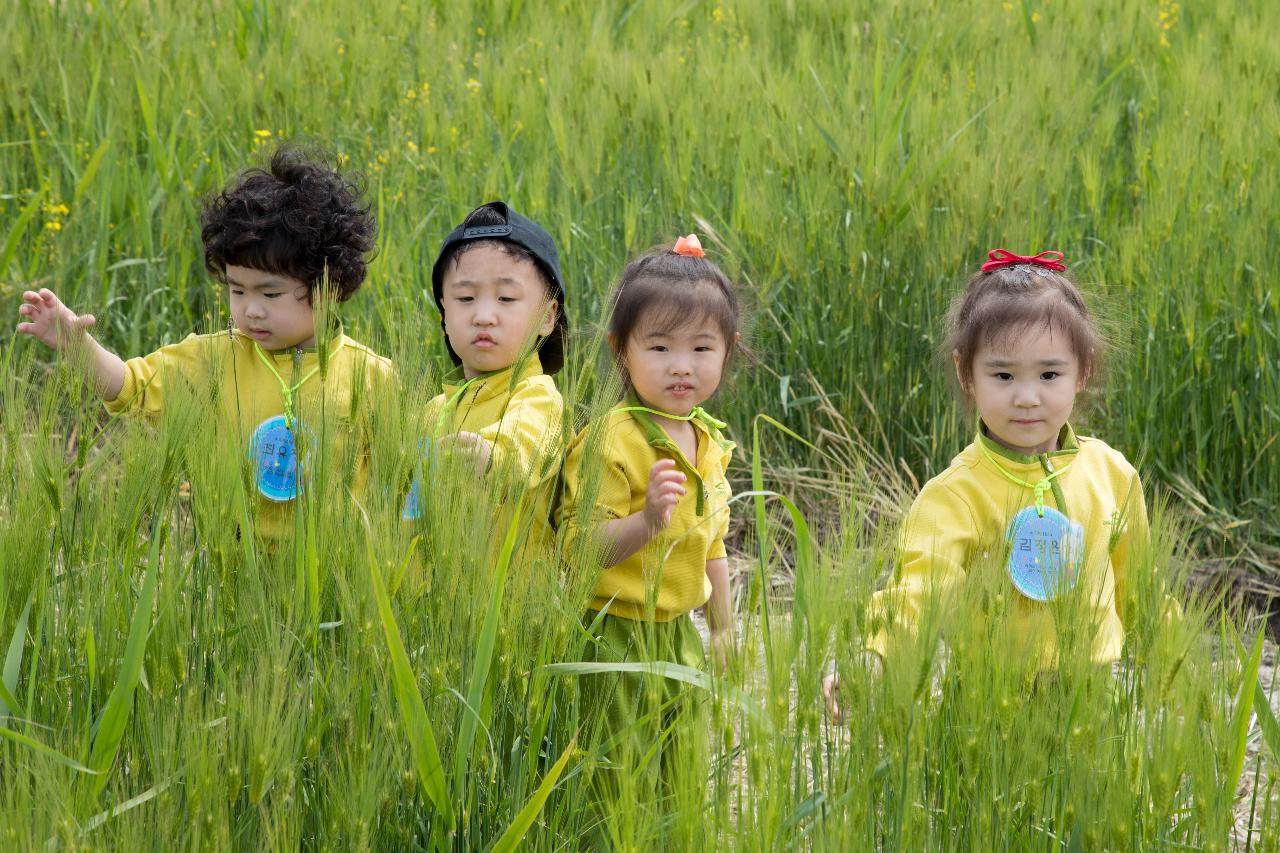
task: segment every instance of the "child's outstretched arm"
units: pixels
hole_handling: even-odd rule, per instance
[[[683,485],[687,475],[677,470],[674,459],[660,459],[650,468],[645,508],[622,518],[603,523],[599,534],[604,567],[611,567],[625,560],[647,545],[652,538],[669,524],[673,512],[680,498],[687,494]]]
[[[84,372],[86,380],[90,382],[96,392],[107,402],[115,400],[123,386],[125,378],[125,364],[119,357],[99,344],[87,331],[97,323],[93,315],[78,315],[68,307],[50,290],[42,289],[38,292],[26,291],[23,295],[24,302],[19,308],[19,314],[28,320],[17,325],[17,331],[29,335],[56,350]]]

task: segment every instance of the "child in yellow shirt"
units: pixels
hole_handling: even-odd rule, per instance
[[[715,393],[733,354],[740,349],[740,309],[732,284],[692,237],[679,239],[674,249],[658,249],[639,256],[626,267],[615,290],[607,338],[624,381],[626,396],[612,411],[580,432],[572,441],[564,472],[565,492],[560,518],[570,559],[596,560],[600,571],[583,621],[592,635],[588,660],[613,663],[663,660],[702,669],[705,659],[702,642],[688,613],[705,605],[715,656],[722,660],[732,646],[733,632],[725,538],[729,520],[727,469],[734,445],[723,436],[724,425],[700,407]],[[698,740],[696,704],[681,683],[629,673],[609,673],[581,677],[582,710],[603,725],[614,775],[639,768],[643,777],[666,776],[672,768],[690,760],[681,745]],[[620,787],[617,779],[603,779],[606,791]],[[645,769],[640,758],[655,755]]]
[[[1069,423],[1076,397],[1098,373],[1103,340],[1078,289],[1066,275],[1059,251],[1024,257],[996,249],[949,309],[946,350],[951,356],[959,383],[978,413],[978,435],[942,473],[928,482],[910,508],[900,535],[900,557],[892,584],[872,597],[868,662],[875,666],[902,643],[913,641],[929,613],[939,613],[944,630],[966,581],[991,585],[1011,603],[1003,617],[1013,646],[1007,651],[1035,671],[1054,667],[1064,631],[1084,628],[1094,663],[1117,661],[1123,649],[1130,560],[1148,541],[1148,519],[1139,475],[1121,454],[1096,438],[1077,436]],[[829,708],[836,713],[837,676],[829,675],[824,686]],[[1059,624],[1066,612],[1076,625]]]
[[[498,201],[474,209],[446,238],[433,267],[433,290],[449,353],[457,368],[445,378],[443,392],[427,405],[427,424],[433,435],[424,442],[426,464],[430,464],[435,447],[471,455],[480,471],[493,472],[501,484],[532,495],[529,519],[544,544],[549,542],[548,504],[561,458],[563,401],[552,377],[563,366],[567,318],[563,309],[565,293],[555,242],[542,227]],[[421,516],[425,497],[418,478],[405,502],[403,517],[411,519]]]
[[[391,363],[336,329],[318,331],[314,298],[323,286],[332,302],[342,303],[357,292],[367,273],[366,259],[374,247],[375,224],[353,183],[321,164],[308,161],[296,150],[282,146],[265,169],[248,170],[204,206],[202,235],[206,268],[227,285],[232,324],[226,332],[192,336],[145,356],[122,360],[88,333],[96,321],[94,315],[77,315],[49,289],[25,293],[18,330],[39,340],[85,371],[85,377],[113,413],[140,412],[156,421],[181,387],[203,399],[213,398],[223,417],[217,429],[229,429],[251,465],[256,492],[256,534],[270,544],[292,535],[293,503],[305,486],[316,454],[350,463],[346,476],[358,491],[367,477],[363,453],[350,446],[352,423],[364,408],[357,403],[391,375]],[[316,445],[318,434],[329,439],[324,448]]]

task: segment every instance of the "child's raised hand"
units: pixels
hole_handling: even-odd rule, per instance
[[[475,463],[478,473],[483,474],[487,469],[492,454],[493,444],[476,433],[464,431],[454,434],[445,436],[439,439],[438,443],[442,450],[447,450],[471,457]]]
[[[666,528],[680,498],[687,494],[683,484],[687,478],[684,473],[676,469],[676,462],[672,459],[660,459],[650,469],[644,514],[649,530],[655,532]]]
[[[39,292],[27,291],[23,294],[23,303],[19,308],[19,314],[28,320],[17,325],[17,331],[34,337],[55,350],[61,350],[68,346],[81,343],[87,335],[88,330],[96,324],[96,318],[92,315],[78,315],[69,308],[50,290],[42,288]]]

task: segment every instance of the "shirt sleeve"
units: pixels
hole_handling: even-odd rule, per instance
[[[624,459],[615,455],[617,447],[609,445],[606,424],[590,426],[575,438],[564,466],[564,496],[557,513],[557,523],[563,532],[565,553],[572,553],[582,530],[590,530],[607,521],[623,518],[631,514],[632,490]]]
[[[561,398],[543,382],[526,382],[517,387],[512,395],[500,420],[479,430],[478,434],[493,444],[491,465],[497,470],[508,469],[510,476],[528,488],[533,488],[555,476],[559,468],[563,414]]]
[[[103,402],[110,414],[140,413],[152,418],[158,417],[163,409],[167,390],[178,376],[192,378],[200,360],[207,362],[211,355],[201,344],[199,336],[191,335],[181,342],[164,347],[148,355],[132,358],[125,362],[124,382],[119,393],[114,400]]]
[[[966,573],[966,567],[976,543],[977,526],[968,506],[944,484],[927,484],[910,508],[899,537],[899,561],[892,584],[873,595],[868,609],[867,648],[884,658],[895,644],[916,639],[924,625],[946,617],[955,594]]]
[[[1129,479],[1125,496],[1119,508],[1111,554],[1115,585],[1115,607],[1122,624],[1129,625],[1131,585],[1130,577],[1133,560],[1142,556],[1149,549],[1150,537],[1149,521],[1141,481],[1135,469]]]
[[[731,514],[729,508],[729,502],[732,496],[732,492],[726,474],[730,457],[727,453],[724,462],[724,467],[715,488],[719,496],[715,503],[715,510],[719,516],[714,522],[716,526],[715,536],[711,539],[706,557],[708,561],[727,557],[725,542],[730,522]]]

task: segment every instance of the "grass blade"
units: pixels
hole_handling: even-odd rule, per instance
[[[1269,703],[1267,695],[1261,683],[1257,682],[1254,696],[1254,709],[1257,714],[1264,739],[1270,748],[1273,756],[1276,760],[1280,760],[1280,726]]]
[[[21,744],[38,753],[53,759],[61,764],[82,773],[97,775],[101,772],[90,768],[54,749],[28,736],[4,727],[0,727],[0,736]]]
[[[517,504],[506,533],[495,571],[488,609],[473,660],[466,701],[474,713],[463,714],[456,750],[454,755],[453,778],[455,799],[461,800],[466,778],[466,768],[479,721],[477,716],[482,706],[483,695],[492,663],[507,574],[522,520],[525,501],[521,500]]]
[[[1263,642],[1263,634],[1260,630],[1256,637],[1254,646],[1241,676],[1241,683],[1234,716],[1232,720],[1230,742],[1233,751],[1226,780],[1230,786],[1228,792],[1234,792],[1239,784],[1245,760],[1248,730],[1253,709],[1256,703],[1257,676],[1260,665]]]
[[[128,800],[98,814],[86,821],[81,830],[81,836],[85,835],[109,820],[148,802],[166,790],[174,780],[174,776],[159,784],[152,787]]]
[[[72,209],[76,207],[83,198],[89,186],[96,175],[109,148],[111,140],[107,137],[99,145],[87,164],[83,173],[76,183],[73,196]]]
[[[3,692],[0,696],[0,717],[8,716],[10,709],[21,709],[20,703],[14,698],[24,652],[28,622],[34,598],[34,591],[30,596],[20,616],[9,644],[4,663],[2,679]],[[25,710],[19,710],[23,717],[27,716]]]
[[[451,831],[454,826],[454,818],[446,787],[441,759],[430,721],[394,616],[388,594],[370,541],[367,545],[373,589],[391,660],[391,672],[396,697],[405,731],[410,743],[418,778],[426,795],[441,813]]]
[[[132,712],[136,688],[140,682],[147,640],[149,636],[160,562],[161,513],[156,513],[152,525],[150,549],[147,568],[141,592],[133,614],[127,639],[123,665],[105,707],[92,745],[88,765],[101,775],[94,781],[94,796],[100,795],[108,778],[105,772],[113,763]]]
[[[576,745],[576,737],[569,743],[557,761],[547,773],[537,789],[521,809],[515,818],[491,848],[491,853],[510,853],[518,848],[523,838],[541,811],[560,777]]]
[[[685,683],[708,691],[717,690],[742,707],[770,730],[774,730],[771,719],[764,713],[764,708],[745,692],[722,681],[717,681],[712,674],[692,667],[667,661],[622,662],[616,663],[579,661],[543,665],[542,669],[552,675],[576,676],[609,673],[641,673],[660,676]]]

